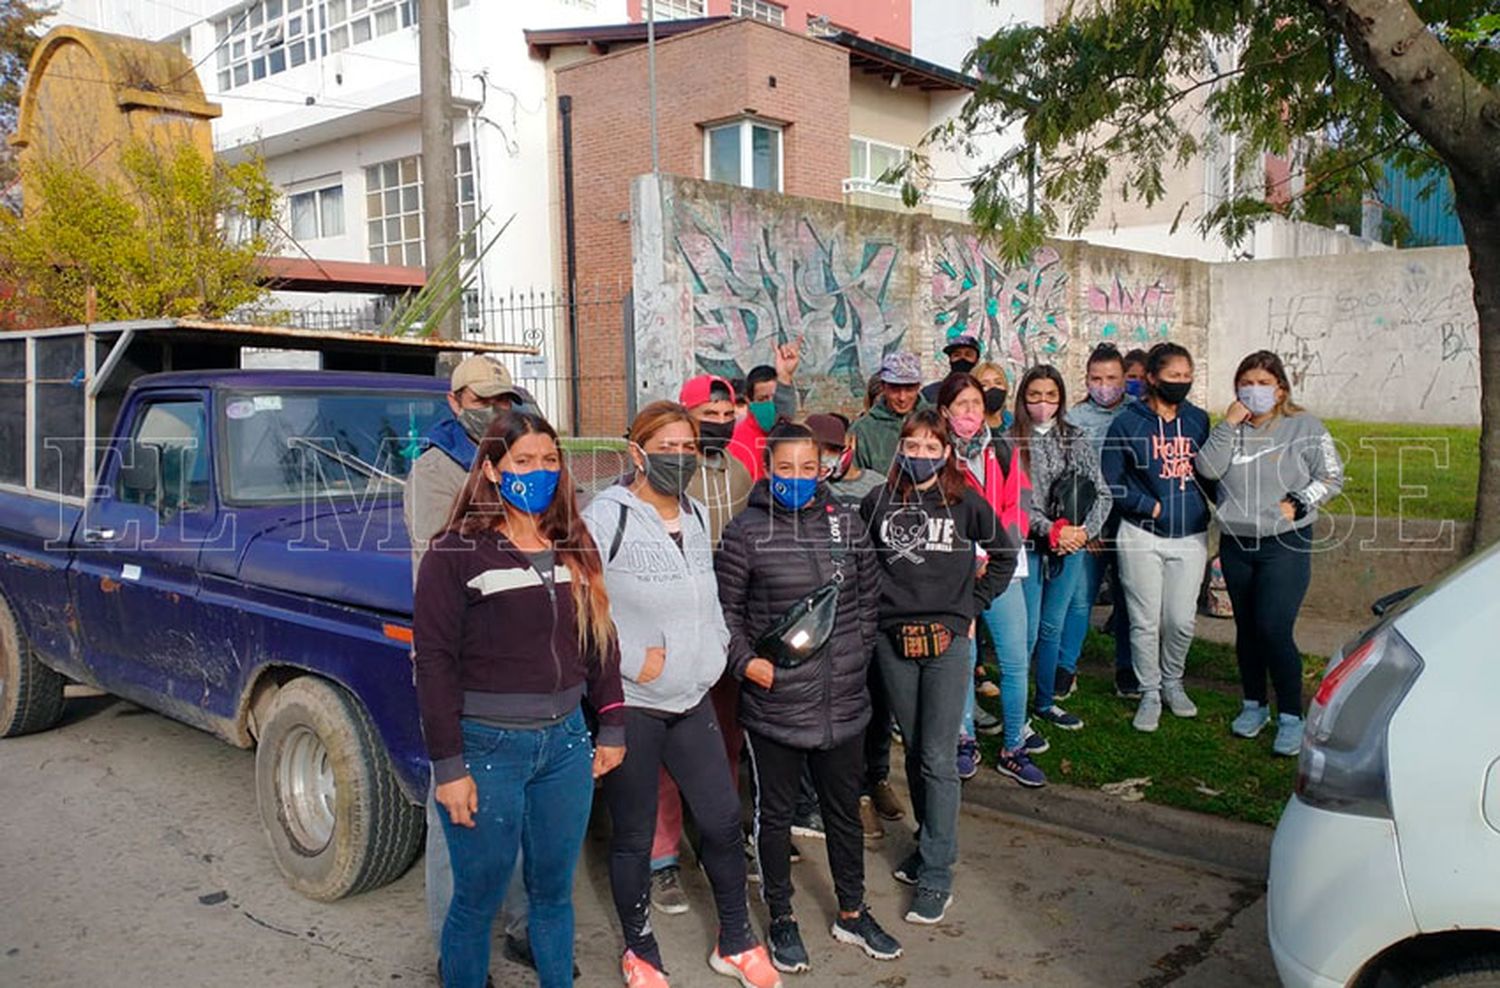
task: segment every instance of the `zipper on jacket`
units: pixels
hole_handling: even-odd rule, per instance
[[[826,749],[832,746],[832,682],[833,678],[832,663],[832,637],[837,635],[838,614],[836,610],[834,630],[828,646],[829,654],[824,655],[823,668],[823,690],[821,706],[825,714],[823,718],[824,728],[824,745]],[[822,573],[819,565],[820,559],[817,550],[809,549],[808,554],[814,574],[821,582]],[[840,609],[843,605],[843,587],[841,582],[838,589],[837,605]],[[831,534],[825,540],[825,544],[831,544]],[[826,506],[822,513],[827,518]]]

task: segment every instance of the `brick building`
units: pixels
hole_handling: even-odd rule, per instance
[[[796,196],[902,208],[893,188],[878,181],[881,174],[918,143],[938,113],[937,101],[968,88],[972,80],[878,42],[843,32],[816,38],[746,18],[711,18],[659,24],[656,61],[661,169],[664,173],[746,185]],[[555,97],[571,114],[577,281],[580,286],[629,285],[632,259],[629,223],[631,179],[651,170],[645,27],[637,24],[527,33],[533,51],[552,65]],[[625,426],[628,392],[623,321],[595,320],[578,328],[583,434],[616,434]]]

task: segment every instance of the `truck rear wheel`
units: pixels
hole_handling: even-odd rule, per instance
[[[12,737],[46,730],[56,724],[63,712],[65,678],[40,662],[22,637],[4,603],[0,600],[0,737]]]
[[[423,810],[408,803],[398,786],[382,744],[363,709],[342,688],[307,675],[283,685],[272,698],[263,723],[256,756],[257,803],[277,867],[292,888],[314,900],[331,901],[381,886],[402,875],[419,851],[423,830]]]

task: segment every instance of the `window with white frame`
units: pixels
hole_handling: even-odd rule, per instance
[[[731,16],[742,17],[761,21],[778,26],[783,26],[785,21],[785,7],[767,0],[731,0],[730,9]]]
[[[424,262],[420,156],[414,155],[365,167],[366,197],[367,245],[369,260],[378,264],[422,266]],[[472,152],[469,144],[455,146],[455,160],[459,219],[464,257],[477,256],[477,203]]]
[[[706,16],[705,0],[642,0],[642,20],[646,15],[646,4],[653,4],[654,20],[668,20],[700,18]]]
[[[861,137],[850,136],[850,164],[849,177],[854,180],[878,184],[886,184],[881,181],[883,175],[889,170],[905,162],[911,155],[910,149],[900,146]]]
[[[292,237],[300,241],[339,236],[345,234],[343,186],[340,182],[289,194],[288,199]]]
[[[214,21],[218,91],[222,92],[243,86],[383,35],[416,25],[416,0],[257,0]]]
[[[782,182],[782,131],[780,127],[751,119],[745,119],[707,128],[705,132],[705,175],[709,181],[740,185],[780,193]]]
[[[342,50],[414,25],[416,21],[416,0],[326,0],[327,49],[330,53]]]

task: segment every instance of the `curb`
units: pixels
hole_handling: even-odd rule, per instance
[[[1157,854],[1185,860],[1204,869],[1232,877],[1264,882],[1268,873],[1272,830],[1267,827],[1144,802],[1129,803],[1096,791],[1053,782],[1040,789],[1027,789],[1009,782],[989,771],[964,783],[963,804],[976,805],[1030,823],[1115,842]]]

